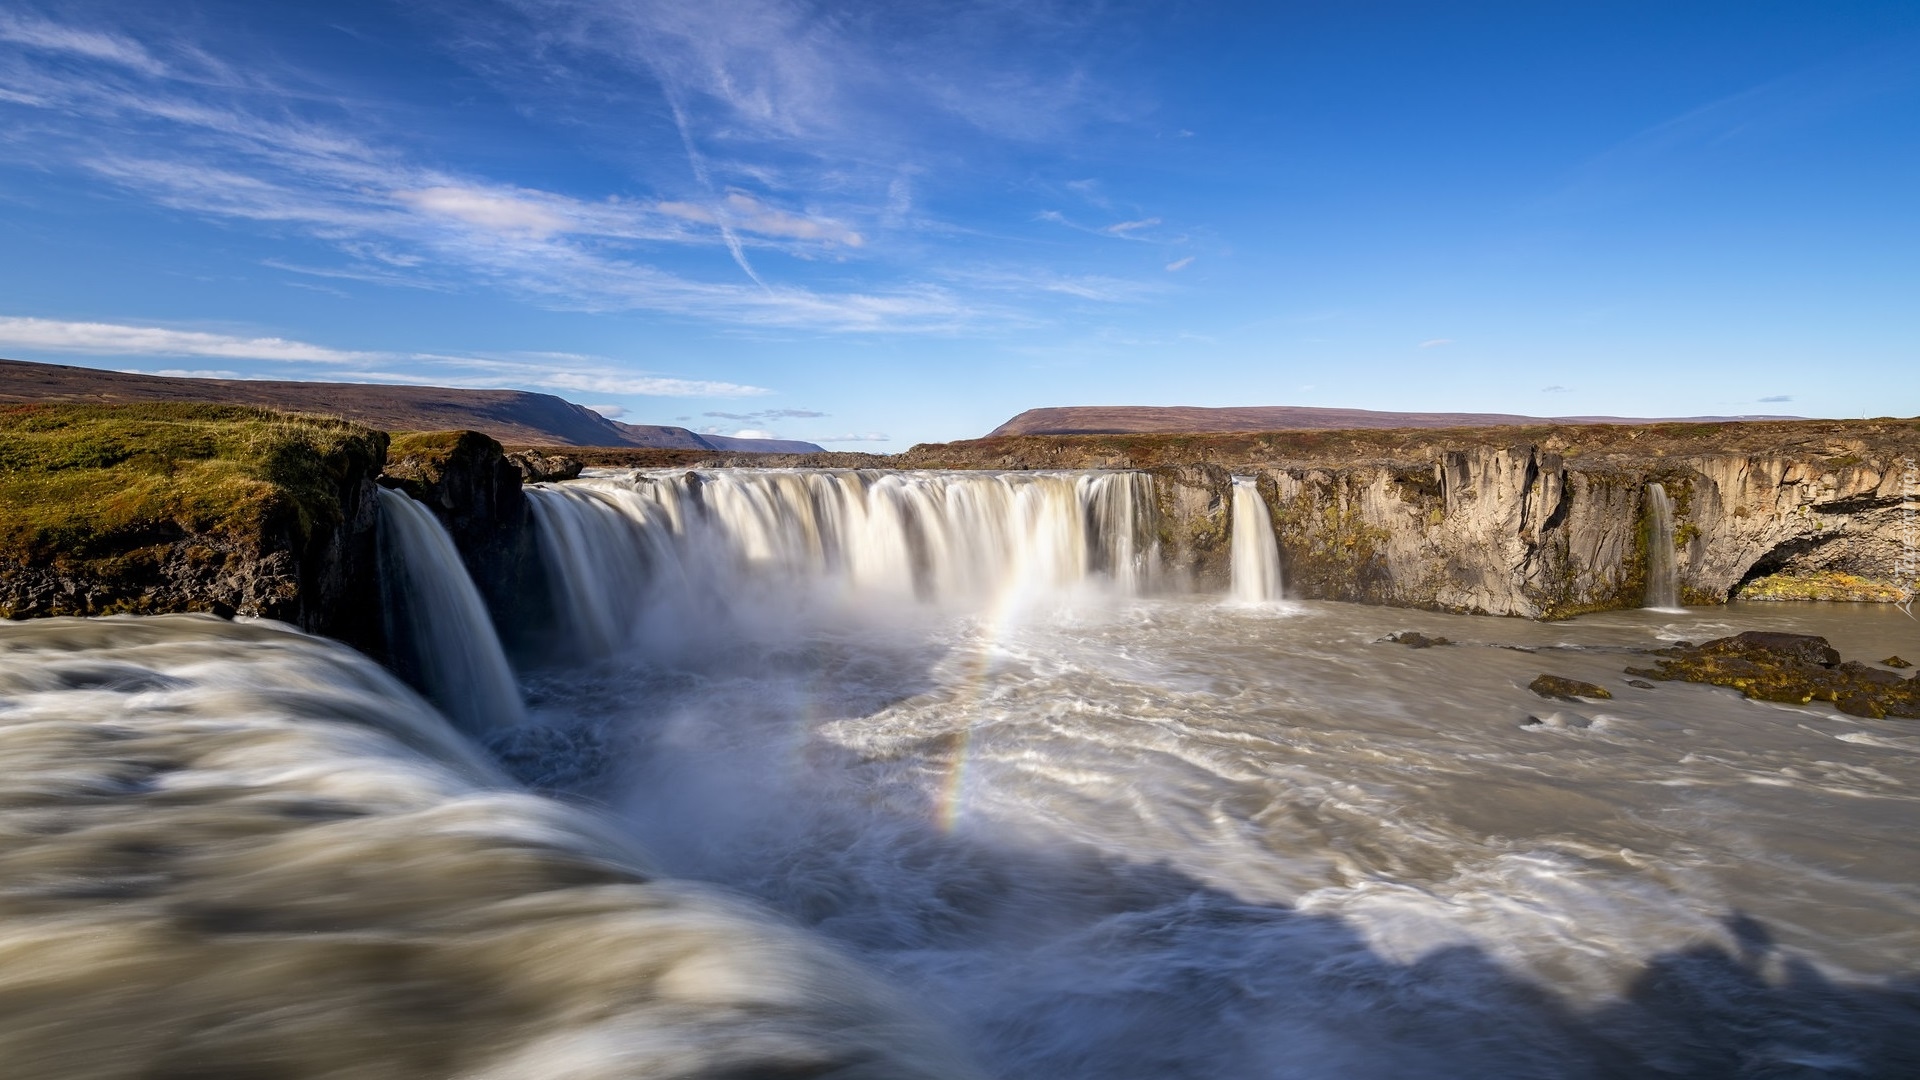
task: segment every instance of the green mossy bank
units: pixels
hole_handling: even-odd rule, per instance
[[[199,611],[271,617],[357,644],[378,639],[378,591],[364,588],[375,568],[375,478],[382,472],[389,436],[347,421],[234,406],[168,403],[128,405],[47,404],[0,407],[0,617]]]

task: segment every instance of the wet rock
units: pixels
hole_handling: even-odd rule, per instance
[[[1528,689],[1543,697],[1572,701],[1582,697],[1588,698],[1609,699],[1613,696],[1607,689],[1591,683],[1543,673],[1537,677],[1529,684]]]
[[[1920,683],[1853,661],[1841,662],[1838,652],[1823,638],[1809,635],[1761,632],[1748,632],[1690,647],[1676,647],[1656,652],[1663,658],[1651,669],[1629,668],[1626,673],[1652,679],[1685,681],[1736,688],[1751,699],[1796,704],[1827,700],[1848,714],[1877,719],[1889,716],[1920,718]]]
[[[1420,649],[1438,646],[1445,646],[1455,644],[1443,636],[1429,637],[1414,631],[1407,631],[1389,635],[1385,640],[1386,642],[1402,644],[1412,648]]]
[[[584,465],[578,460],[564,455],[546,454],[531,449],[505,453],[506,460],[518,469],[524,483],[553,482],[576,479],[581,473]]]
[[[1629,679],[1626,684],[1635,688],[1646,689],[1652,689],[1654,684],[1640,679]]]
[[[1894,655],[1880,661],[1882,665],[1893,668],[1902,669],[1913,666],[1908,662],[1897,655]]]
[[[475,431],[406,433],[392,438],[380,483],[399,489],[426,506],[444,524],[488,607],[510,655],[531,658],[549,646],[551,619],[531,510],[522,488],[523,467],[510,460],[497,441]]]

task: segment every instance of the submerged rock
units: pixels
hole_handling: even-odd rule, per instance
[[[1853,661],[1842,662],[1839,655],[1824,638],[1810,635],[1764,632],[1748,632],[1695,645],[1657,651],[1664,658],[1652,669],[1628,668],[1626,673],[1652,679],[1685,681],[1732,687],[1751,699],[1797,704],[1828,700],[1845,713],[1876,719],[1889,716],[1920,718],[1920,680],[1909,679]]]
[[[1893,655],[1879,662],[1885,666],[1900,669],[1911,667],[1911,664],[1897,655]]]
[[[1652,689],[1654,684],[1640,679],[1628,679],[1626,685],[1641,689]]]
[[[1571,701],[1581,697],[1604,699],[1611,699],[1613,695],[1605,688],[1592,683],[1544,673],[1536,677],[1527,688],[1540,696]]]
[[[1402,644],[1416,649],[1450,645],[1455,644],[1444,636],[1428,637],[1415,631],[1407,631],[1389,635],[1385,640],[1386,642]]]

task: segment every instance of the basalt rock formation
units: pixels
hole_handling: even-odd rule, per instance
[[[539,651],[551,618],[541,602],[547,593],[530,509],[522,489],[523,477],[529,469],[578,475],[579,463],[550,456],[506,455],[498,442],[479,432],[462,430],[398,435],[391,442],[381,483],[401,490],[431,510],[449,532],[471,576],[486,602],[505,647],[524,656]]]
[[[1562,426],[1202,435],[1026,436],[918,446],[885,462],[893,468],[1145,468],[1172,490],[1160,499],[1167,556],[1204,585],[1225,586],[1214,537],[1226,535],[1231,475],[1255,476],[1271,511],[1289,595],[1471,612],[1553,618],[1642,604],[1651,542],[1647,484],[1660,482],[1671,499],[1680,600],[1689,604],[1723,603],[1753,581],[1792,582],[1804,598],[1826,598],[1823,582],[1844,581],[1850,590],[1833,598],[1910,598],[1916,511],[1920,511],[1920,420]]]

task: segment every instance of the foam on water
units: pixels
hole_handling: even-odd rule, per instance
[[[736,899],[655,876],[631,841],[594,816],[518,790],[412,692],[353,652],[279,627],[174,616],[0,623],[0,1057],[7,1077],[58,1079],[179,1076],[603,1078],[784,1076],[959,1077],[972,1075],[896,998],[827,947]]]
[[[1920,1047],[1920,1007],[1907,976],[1920,966],[1920,906],[1908,823],[1920,782],[1920,756],[1828,708],[1767,708],[1710,687],[1623,685],[1634,652],[1717,625],[1784,617],[1772,608],[1716,618],[1622,615],[1553,626],[1302,603],[1284,620],[1251,620],[1209,601],[1021,583],[1026,602],[1012,614],[990,588],[951,604],[901,603],[913,590],[844,573],[797,540],[747,544],[737,515],[709,514],[704,549],[727,552],[733,574],[695,574],[727,610],[756,613],[730,652],[690,651],[631,636],[619,665],[542,677],[535,689],[546,722],[590,732],[593,763],[567,785],[612,801],[668,868],[757,895],[908,983],[1005,1077],[1695,1075],[1738,1061],[1757,1072],[1893,1075]],[[1524,688],[1542,670],[1615,687],[1605,710],[1551,707]],[[1379,641],[1409,626],[1469,644],[1417,651]],[[637,476],[592,482],[636,491],[659,480]],[[726,480],[747,489],[770,482],[742,473]],[[821,577],[840,583],[819,603]]]
[[[490,736],[485,749],[526,784],[604,807],[602,815],[516,790],[405,688],[348,652],[283,630],[188,618],[0,625],[0,1010],[0,1056],[26,1075],[966,1076],[922,1014],[994,1076],[1027,1080],[1294,1077],[1904,1076],[1920,1056],[1920,897],[1911,827],[1920,791],[1920,745],[1903,726],[1687,685],[1628,686],[1621,670],[1667,639],[1758,627],[1828,633],[1846,655],[1913,654],[1914,632],[1900,613],[1775,605],[1674,616],[1630,611],[1551,625],[1306,602],[1271,620],[1210,597],[1157,594],[1147,570],[1156,524],[1142,478],[1117,473],[1033,475],[759,472],[606,476],[532,490],[557,597],[586,662],[530,675],[528,720]],[[1525,690],[1541,671],[1611,686],[1605,707],[1555,705]],[[1460,644],[1416,650],[1382,640],[1408,628]]]

